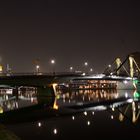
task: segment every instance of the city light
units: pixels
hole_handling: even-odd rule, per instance
[[[84,115],[87,116],[87,112],[85,110]]]
[[[72,116],[72,120],[75,120],[75,118],[76,117]]]
[[[52,67],[52,71],[54,75],[55,73],[55,64],[56,62],[53,58],[51,61]]]
[[[38,127],[41,127],[42,126],[41,122],[38,122]]]
[[[88,66],[88,62],[85,62],[84,65],[87,66]]]
[[[91,124],[90,121],[87,121],[87,125],[89,126]]]
[[[0,114],[2,114],[3,113],[3,109],[0,105]]]
[[[90,68],[90,72],[93,72],[93,70],[94,69]]]
[[[73,67],[71,65],[70,70],[71,73],[73,71]]]
[[[111,115],[111,119],[114,119],[114,117],[115,116]]]
[[[55,64],[55,60],[53,58],[51,61],[51,64]]]
[[[94,112],[92,112],[92,115],[94,115]]]
[[[40,70],[40,66],[38,65],[36,65],[36,71],[38,74]]]
[[[56,128],[53,130],[54,135],[55,133],[55,136],[58,132]]]
[[[0,73],[2,73],[3,69],[2,65],[0,65]]]

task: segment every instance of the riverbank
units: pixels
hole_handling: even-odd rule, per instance
[[[14,134],[10,131],[6,129],[3,125],[0,124],[0,140],[20,140],[20,138],[19,138]]]

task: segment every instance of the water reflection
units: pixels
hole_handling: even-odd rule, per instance
[[[37,89],[33,87],[21,87],[16,94],[12,91],[11,93],[12,89],[1,89],[0,92],[0,114],[1,120],[11,122],[16,120],[11,117],[12,116],[17,115],[16,116],[20,122],[42,119],[43,118],[49,118],[65,116],[71,116],[71,120],[74,121],[76,117],[77,114],[81,113],[86,117],[88,117],[89,112],[91,112],[90,114],[94,117],[97,112],[106,110],[109,112],[111,121],[112,120],[117,119],[122,122],[126,120],[131,120],[131,122],[136,124],[138,122],[140,114],[140,108],[139,97],[135,95],[138,94],[136,95],[140,94],[135,91],[127,90],[129,91],[119,90],[121,91],[111,90],[78,90],[70,91],[65,93],[61,91],[59,91],[56,97],[48,97],[44,92],[42,93],[37,92]],[[86,120],[87,125],[91,125],[91,120]],[[38,127],[42,127],[42,123],[38,120]],[[57,129],[54,129],[54,134],[57,133]],[[24,117],[23,119],[23,115],[25,115]]]
[[[88,127],[91,123],[90,121],[87,121],[87,122]]]
[[[46,94],[42,93],[38,93],[36,90],[36,88],[28,87],[23,87],[25,88],[21,88],[15,93],[16,92],[8,93],[7,95],[7,90],[10,90],[8,89],[4,89],[3,92],[0,93],[0,110],[1,114],[0,116],[1,122],[10,123],[23,122],[37,120],[45,116],[49,117],[50,115],[51,114],[47,114],[48,111],[53,109],[53,107],[56,109],[58,109],[54,96],[49,96]],[[38,126],[41,127],[41,123],[38,123]],[[55,115],[53,111],[51,115],[52,116]]]
[[[77,103],[77,104],[89,102],[97,102],[106,101],[114,99],[119,99],[117,98],[123,97],[127,98],[132,97],[131,91],[123,91],[119,90],[121,91],[111,90],[77,90],[75,91],[71,91],[64,93],[63,92],[61,93],[59,92],[60,95],[63,103],[63,105],[70,104],[72,104]]]
[[[55,128],[53,131],[54,134],[56,135],[58,132],[59,131]]]
[[[135,102],[133,99],[132,103],[128,104],[124,107],[120,108],[118,108],[119,113],[120,112],[119,116],[119,120],[122,122],[123,121],[125,121],[125,119],[129,119],[129,120],[133,122],[131,123],[136,123],[138,121],[140,114],[140,106],[139,108],[140,104],[139,102]]]

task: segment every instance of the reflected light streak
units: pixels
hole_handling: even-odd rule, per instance
[[[132,118],[132,122],[135,123],[136,123],[137,119],[138,120],[140,113],[140,109],[137,113],[136,105],[135,102],[132,102],[132,116],[133,114]]]
[[[41,127],[42,125],[42,123],[40,122],[38,122],[38,127]]]
[[[55,133],[55,136],[58,132],[56,128],[53,130],[54,135]]]
[[[128,93],[125,93],[125,98],[128,98]]]
[[[112,111],[115,111],[115,109],[116,108],[112,107]]]
[[[3,112],[3,108],[1,106],[0,108],[0,114],[4,113]]]
[[[84,115],[87,116],[87,112],[85,110]]]
[[[56,98],[54,102],[53,109],[54,109],[58,110],[59,106],[58,107],[57,102]]]
[[[75,118],[76,117],[72,116],[72,120],[75,120]]]
[[[122,122],[124,118],[124,116],[121,112],[119,115],[119,120]]]
[[[88,127],[91,123],[90,121],[87,121],[87,122]]]

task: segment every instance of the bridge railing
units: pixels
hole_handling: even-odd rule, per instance
[[[83,73],[71,72],[54,72],[56,73],[52,72],[54,73],[50,72],[37,72],[39,73],[35,72],[24,72],[26,73],[22,72],[17,72],[19,73],[0,73],[0,76],[25,76],[38,75],[51,75],[49,76],[53,75],[51,76],[56,75],[56,76],[59,75],[80,75]]]

